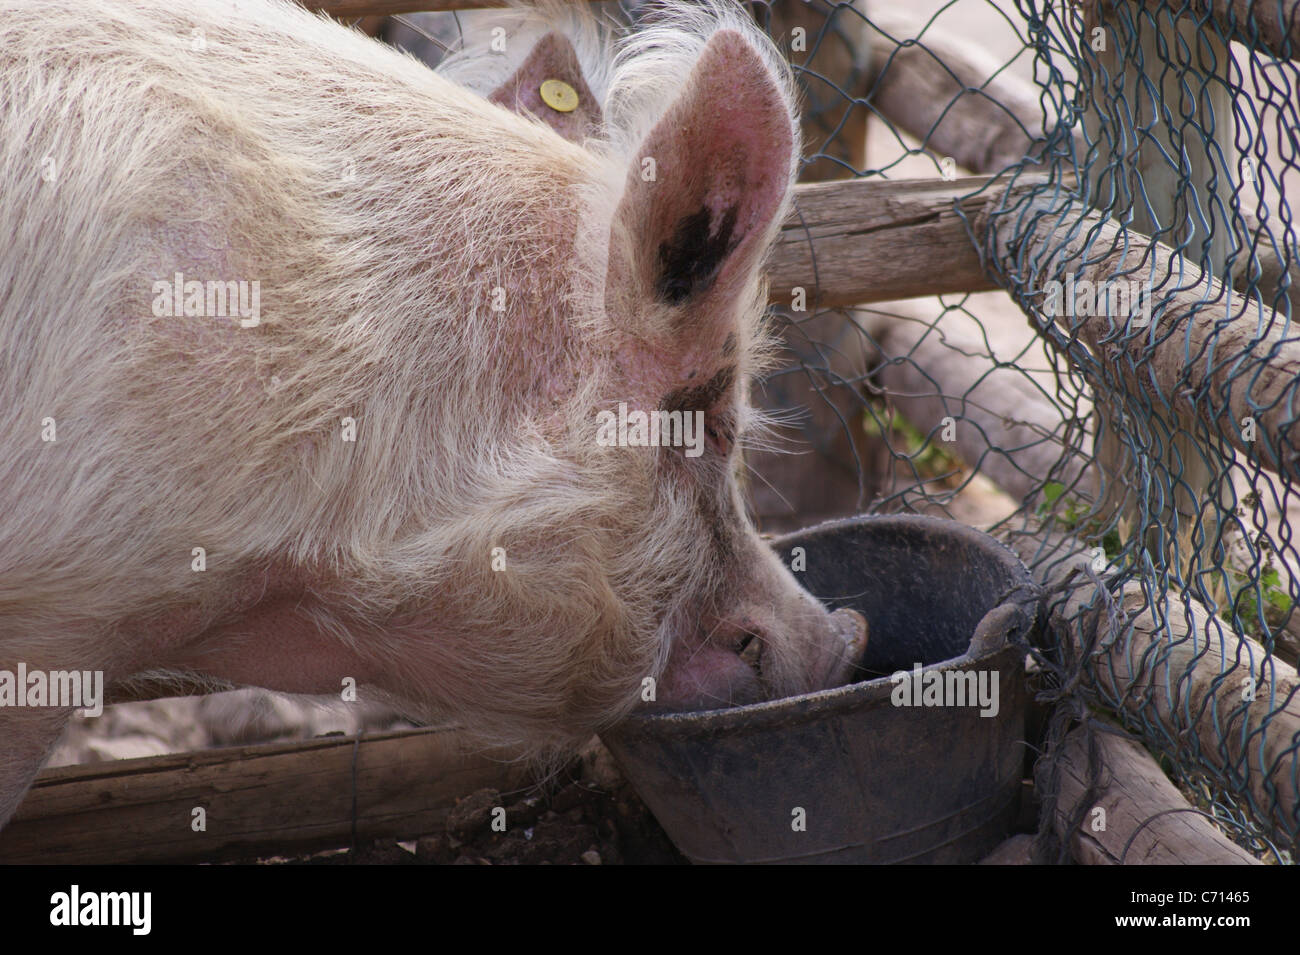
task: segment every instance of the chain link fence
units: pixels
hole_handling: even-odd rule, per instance
[[[1007,2],[957,1],[901,26],[897,13],[832,6],[800,72],[814,113],[805,124],[813,173],[832,163],[857,177],[991,174],[961,200],[987,197],[992,205],[967,222],[991,272],[1022,310],[1018,323],[989,295],[947,297],[841,313],[835,322],[793,316],[785,334],[798,358],[777,374],[810,380],[867,452],[856,457],[860,499],[872,510],[936,511],[981,524],[1013,543],[1049,587],[1050,639],[1038,657],[1044,699],[1056,703],[1039,790],[1050,810],[1054,792],[1050,755],[1072,724],[1138,734],[1189,796],[1243,846],[1285,860],[1300,835],[1296,661],[1296,495],[1300,336],[1290,325],[1300,294],[1296,227],[1288,198],[1300,185],[1296,5],[1259,3],[1238,20],[1241,4]],[[823,48],[849,37],[872,48],[869,71],[822,75]],[[867,118],[867,161],[847,160],[841,141],[855,110]],[[922,96],[901,97],[893,70],[926,72]],[[847,349],[835,324],[858,339]],[[1083,820],[1088,802],[1064,810]],[[1063,858],[1065,846],[1039,845]]]

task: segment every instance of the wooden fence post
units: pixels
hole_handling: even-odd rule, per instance
[[[1083,121],[1093,156],[1087,166],[1090,203],[1125,222],[1129,230],[1182,252],[1165,273],[1152,276],[1153,298],[1183,283],[1182,274],[1196,274],[1202,266],[1231,289],[1226,263],[1234,244],[1231,217],[1233,173],[1221,159],[1235,155],[1229,49],[1213,27],[1205,29],[1190,9],[1180,10],[1172,0],[1166,5],[1145,4],[1139,0],[1094,0],[1084,7],[1084,33],[1079,44]],[[1176,396],[1163,411],[1170,433],[1143,421],[1171,486],[1161,514],[1153,514],[1149,497],[1146,547],[1156,566],[1170,568],[1185,581],[1192,577],[1195,562],[1204,570],[1215,565],[1214,554],[1222,551],[1219,511],[1233,506],[1226,459],[1197,439],[1197,414]],[[1122,524],[1134,529],[1140,521],[1132,480],[1139,480],[1131,446],[1136,424],[1112,394],[1095,396],[1098,463],[1107,480],[1102,515],[1120,512]],[[1196,526],[1202,528],[1199,543],[1192,547]],[[1177,530],[1172,540],[1164,531]]]

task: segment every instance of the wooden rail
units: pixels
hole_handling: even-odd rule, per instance
[[[990,290],[998,287],[987,274],[959,209],[971,222],[1003,193],[995,189],[957,206],[958,200],[978,190],[990,180],[979,176],[954,180],[853,180],[796,186],[794,212],[785,223],[769,261],[770,301],[789,306],[795,287],[806,288],[809,309],[870,303],[917,296]]]
[[[468,750],[457,730],[437,728],[376,734],[359,738],[333,737],[302,742],[237,747],[47,770],[40,774],[16,816],[0,834],[0,864],[81,864],[216,861],[302,853],[348,846],[352,838],[414,837],[437,830],[457,798],[487,786],[505,792],[525,785],[524,768],[507,754]],[[194,830],[195,809],[203,809],[205,830]]]

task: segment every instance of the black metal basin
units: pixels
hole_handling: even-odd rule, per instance
[[[977,861],[1006,836],[1018,808],[1027,697],[1023,679],[1024,646],[1037,624],[1039,592],[1018,557],[988,535],[954,522],[906,514],[840,520],[779,538],[772,545],[789,565],[800,547],[807,567],[795,575],[831,608],[850,607],[864,614],[870,626],[863,683],[739,708],[663,715],[634,715],[602,736],[630,780],[682,852],[695,862],[958,863]],[[904,705],[904,685],[912,694],[920,705]]]

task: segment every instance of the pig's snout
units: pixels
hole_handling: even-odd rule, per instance
[[[866,619],[858,612],[845,608],[836,611],[830,615],[833,635],[831,650],[827,655],[829,666],[819,688],[827,688],[841,685],[849,681],[864,655],[868,639],[868,627]]]

